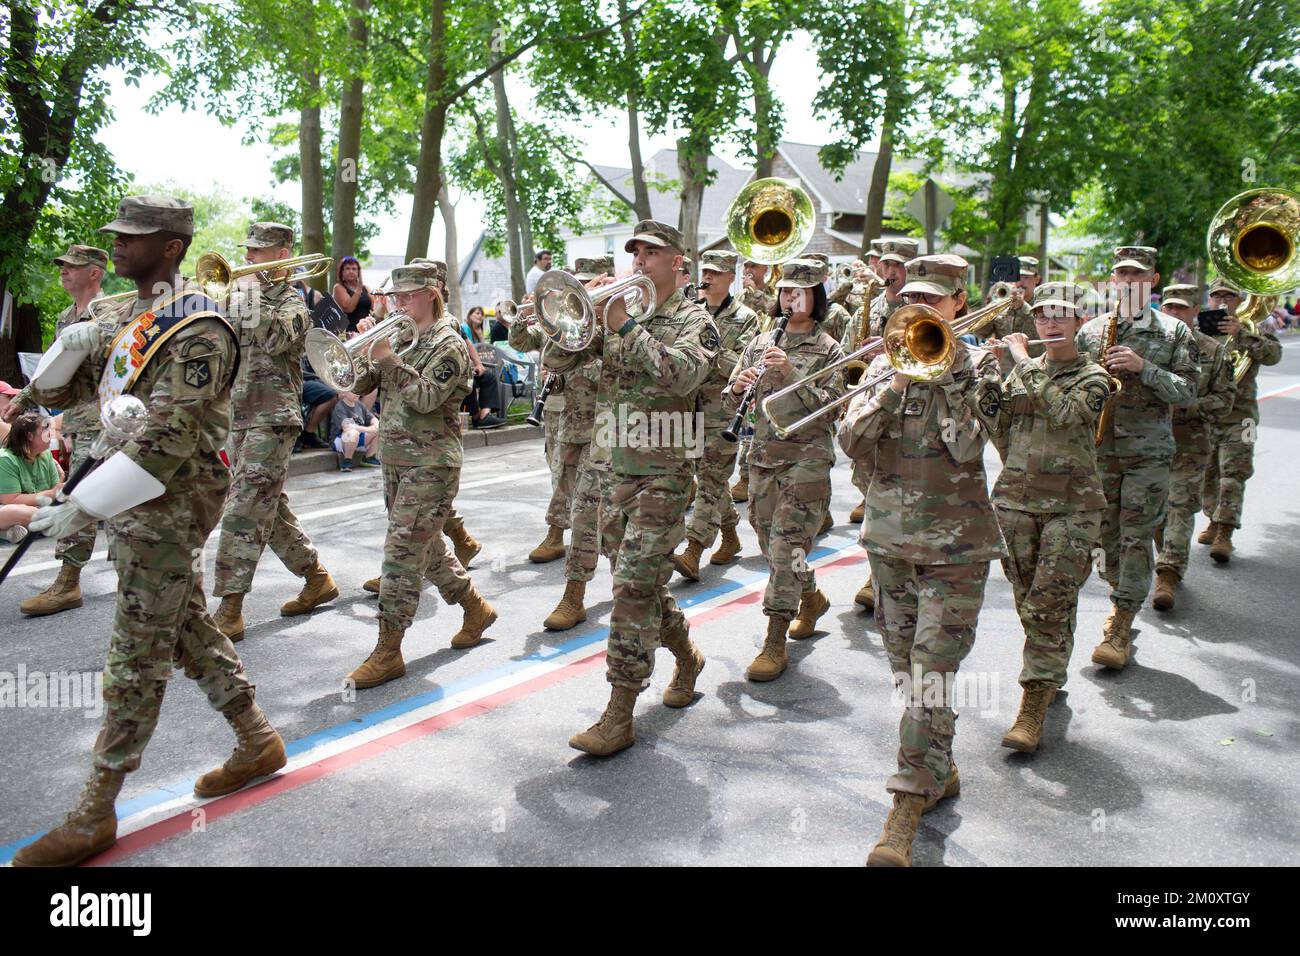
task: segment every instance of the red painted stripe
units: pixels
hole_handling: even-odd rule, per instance
[[[1291,386],[1268,394],[1258,399],[1258,401],[1264,401],[1287,394],[1300,388],[1300,382]]]

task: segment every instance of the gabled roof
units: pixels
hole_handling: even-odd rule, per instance
[[[819,146],[782,140],[776,150],[795,170],[813,193],[817,201],[818,212],[862,214],[865,208],[866,196],[878,154],[870,151],[858,151],[855,158],[846,166],[839,181],[823,167],[818,157]],[[976,181],[976,177],[953,172],[936,172],[933,178],[942,185],[967,186]],[[917,173],[925,167],[921,160],[901,157],[895,153],[891,162],[891,172],[907,171]]]
[[[719,231],[728,205],[751,176],[751,171],[734,167],[716,156],[710,156],[709,167],[716,174],[713,182],[705,187],[700,218],[701,238]],[[652,218],[673,225],[677,225],[680,205],[680,192],[678,188],[659,190],[654,187],[655,182],[680,180],[677,149],[661,149],[652,155],[645,164]],[[629,168],[596,165],[599,174],[614,185],[630,199],[633,195],[632,174]]]

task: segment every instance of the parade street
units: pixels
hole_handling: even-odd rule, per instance
[[[474,582],[501,614],[482,645],[463,652],[448,648],[461,616],[427,588],[405,645],[407,677],[351,694],[340,687],[375,643],[377,600],[360,586],[379,572],[386,524],[379,469],[300,476],[286,486],[294,507],[342,594],[309,617],[281,618],[278,609],[301,585],[267,549],[244,610],[248,633],[238,648],[263,709],[289,745],[289,765],[274,778],[225,797],[201,802],[190,794],[196,776],[221,764],[234,745],[230,728],[177,669],[150,747],[121,792],[117,846],[93,860],[100,865],[612,864],[860,865],[878,836],[891,801],[882,784],[895,767],[900,713],[876,623],[852,602],[868,568],[847,516],[859,499],[843,455],[832,474],[835,526],[809,558],[833,604],[813,638],[791,646],[791,667],[777,682],[756,685],[743,677],[765,629],[759,602],[766,574],[753,531],[741,517],[742,561],[670,583],[708,660],[690,709],[668,710],[659,699],[672,671],[672,656],[660,650],[651,688],[636,704],[636,746],[603,761],[569,749],[567,739],[597,718],[609,694],[603,667],[612,582],[604,560],[588,593],[589,621],[559,634],[540,627],[564,589],[562,561],[533,566],[525,555],[542,537],[550,483],[540,440],[467,450],[457,507],[484,548],[470,569]],[[1285,335],[1282,363],[1259,371],[1261,427],[1235,555],[1221,567],[1196,543],[1175,612],[1160,616],[1147,605],[1137,617],[1134,662],[1118,674],[1089,663],[1109,606],[1095,574],[1082,591],[1070,674],[1037,755],[1015,754],[999,745],[1015,716],[1023,636],[1001,568],[992,570],[974,649],[961,666],[955,752],[963,790],[924,817],[915,845],[916,865],[1286,865],[1300,857],[1293,795],[1300,776],[1300,577],[1300,338]],[[82,580],[84,607],[48,617],[24,619],[17,605],[46,586],[56,573],[52,543],[41,541],[0,591],[0,671],[8,684],[0,748],[0,863],[62,819],[85,778],[103,713],[93,695],[69,699],[75,681],[48,681],[52,673],[93,680],[106,655],[118,587],[101,536]],[[205,554],[205,581],[211,582],[215,535]],[[999,464],[991,444],[985,453],[991,478]]]

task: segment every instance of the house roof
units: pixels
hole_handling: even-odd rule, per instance
[[[776,149],[808,186],[818,201],[818,212],[861,214],[865,208],[866,194],[879,153],[870,151],[858,151],[853,159],[845,168],[839,180],[821,165],[818,155],[820,146],[781,140]],[[940,171],[933,174],[936,181],[942,185],[965,187],[975,182],[977,177],[967,174]],[[924,169],[923,161],[901,157],[895,154],[891,162],[891,172],[904,171],[918,173]]]

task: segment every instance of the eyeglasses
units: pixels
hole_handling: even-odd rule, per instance
[[[909,304],[925,304],[931,306],[935,306],[941,301],[950,296],[938,294],[919,292],[912,292],[904,295],[904,297]]]

